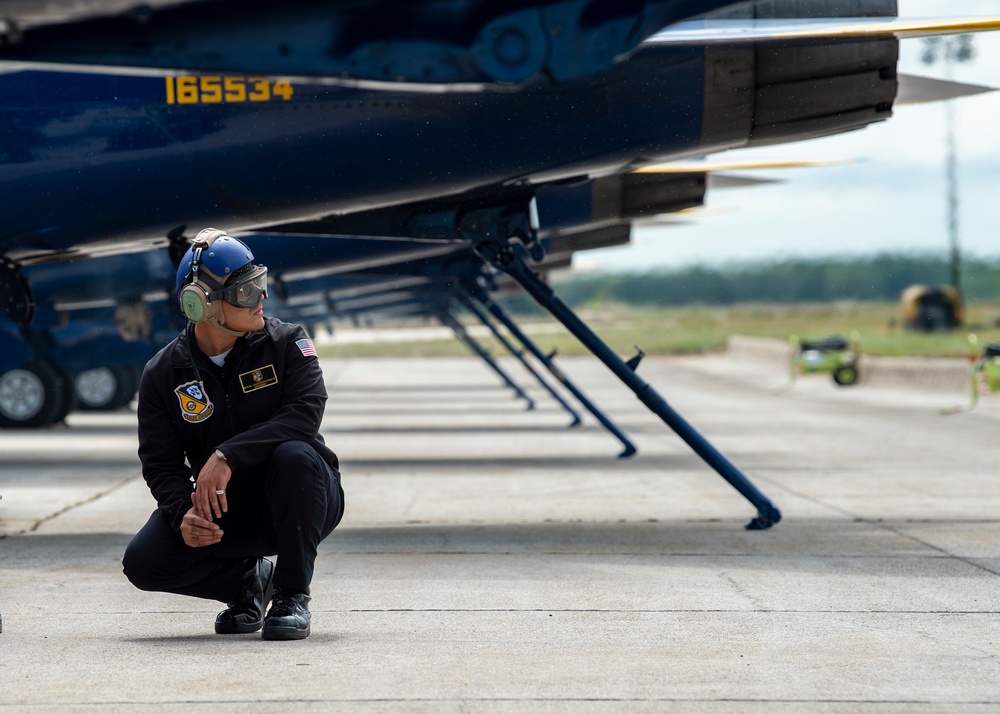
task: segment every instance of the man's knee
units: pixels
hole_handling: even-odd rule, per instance
[[[158,591],[158,580],[152,571],[151,565],[154,561],[153,554],[145,552],[141,545],[137,543],[138,539],[134,538],[126,549],[122,560],[123,572],[126,577],[136,588],[146,591]]]
[[[274,450],[270,458],[272,467],[283,470],[314,466],[316,460],[318,456],[308,443],[296,440],[282,442]]]
[[[287,487],[296,483],[313,482],[317,479],[326,480],[329,473],[329,469],[312,447],[307,443],[302,441],[288,441],[278,445],[272,453],[269,466],[273,478]]]
[[[160,511],[154,511],[147,523],[132,539],[126,549],[122,559],[123,573],[132,584],[139,589],[147,591],[163,591],[168,583],[188,566],[183,558],[178,559],[179,536],[172,530],[165,514]]]
[[[344,508],[342,491],[337,474],[308,443],[300,441],[289,441],[281,444],[273,451],[269,466],[269,490],[272,496],[272,506],[281,509],[287,507],[299,510],[306,509],[320,520],[316,524],[325,538],[336,526],[342,517]],[[321,504],[323,511],[314,511],[314,507]]]

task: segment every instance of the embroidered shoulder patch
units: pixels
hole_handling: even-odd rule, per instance
[[[240,383],[244,393],[248,393],[277,384],[278,380],[273,364],[257,368],[239,375]]]
[[[191,381],[175,388],[175,393],[179,399],[182,416],[188,422],[197,423],[210,417],[214,411],[214,407],[200,381]]]
[[[317,356],[313,341],[310,339],[301,339],[294,342],[299,348],[304,356]]]

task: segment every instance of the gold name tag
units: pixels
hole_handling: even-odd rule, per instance
[[[267,365],[267,366],[259,368],[240,374],[239,378],[244,394],[277,384],[278,380],[273,365]]]

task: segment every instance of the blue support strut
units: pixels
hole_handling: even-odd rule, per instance
[[[443,309],[438,316],[442,324],[450,328],[459,340],[463,342],[472,352],[476,354],[494,370],[508,388],[513,390],[518,398],[525,400],[527,404],[526,411],[534,410],[535,404],[531,397],[517,384],[516,384],[496,362],[489,353],[472,338],[458,320]]]
[[[527,291],[538,304],[545,308],[610,369],[639,399],[651,411],[658,416],[698,455],[753,505],[758,509],[758,514],[744,525],[749,530],[761,530],[769,528],[781,520],[780,511],[749,479],[736,465],[717,449],[676,411],[668,403],[654,388],[643,380],[567,306],[541,278],[526,263],[523,256],[504,239],[480,242],[476,247],[477,253],[485,260],[511,277]]]
[[[625,433],[584,394],[554,363],[552,355],[546,355],[538,347],[517,325],[506,313],[501,307],[482,295],[476,294],[477,299],[506,327],[517,340],[521,342],[580,403],[587,410],[613,435],[621,442],[624,448],[617,458],[627,458],[635,454],[637,449]]]
[[[522,365],[554,399],[573,419],[569,426],[570,428],[578,426],[581,422],[580,416],[539,373],[524,356],[523,352],[517,349],[496,326],[479,308],[466,292],[459,292],[459,298],[463,305],[483,323],[507,351],[519,361]]]

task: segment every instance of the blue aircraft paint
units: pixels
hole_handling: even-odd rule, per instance
[[[11,100],[0,109],[0,130],[12,140],[1,145],[0,208],[8,208],[0,245],[10,255],[158,238],[180,222],[220,225],[232,231],[240,226],[421,199],[524,177],[532,169],[539,180],[580,175],[599,168],[623,166],[634,159],[697,150],[704,70],[698,53],[673,49],[642,54],[603,81],[531,88],[516,103],[492,93],[429,95],[373,93],[350,89],[302,86],[289,101],[223,106],[165,104],[165,78],[33,71],[0,74],[0,90]],[[24,368],[41,359],[54,361],[68,378],[94,366],[142,366],[151,352],[174,336],[180,324],[171,295],[173,270],[164,249],[22,268],[40,308],[31,328],[4,330],[5,369]],[[474,276],[480,264],[466,245],[443,246],[454,255],[442,259],[442,246],[408,242],[263,235],[246,239],[275,276],[304,268],[341,270],[364,257],[367,275],[376,281],[399,276]],[[299,298],[294,306],[275,296],[267,310],[288,319],[317,320],[363,311],[376,299],[382,310],[426,310],[427,288],[401,292],[389,287],[384,296],[334,303],[325,297],[349,279],[328,276],[284,282],[284,293]],[[134,303],[145,299],[157,327],[150,340],[128,341],[116,333],[113,308],[78,309],[59,318],[52,306],[100,299]],[[165,299],[148,301],[158,290]]]
[[[22,334],[18,326],[8,320],[4,314],[0,311],[0,344],[2,348],[0,352],[0,373],[15,369],[21,369],[32,362],[34,358],[34,352]]]
[[[6,217],[0,232],[0,250],[17,258],[38,250],[65,250],[98,242],[110,244],[157,239],[179,224],[224,226],[231,230],[334,212],[352,211],[462,192],[506,181],[563,178],[627,164],[638,157],[656,160],[711,148],[699,146],[704,72],[702,53],[688,48],[649,48],[597,79],[583,80],[556,87],[540,84],[511,96],[493,92],[428,95],[297,85],[291,98],[257,103],[167,105],[163,77],[127,77],[35,71],[0,73],[0,95],[14,97],[0,109],[0,151],[8,159],[0,165],[0,209]]]
[[[565,82],[606,71],[648,37],[671,24],[738,2],[734,0],[370,0],[333,1],[299,0],[242,0],[238,5],[214,2],[171,3],[168,7],[139,6],[132,11],[104,17],[99,3],[73,3],[72,11],[51,9],[5,7],[5,18],[16,31],[0,47],[0,58],[85,65],[173,68],[205,73],[234,72],[339,78],[395,85],[401,81],[423,86],[459,83],[518,83],[540,76],[554,82]]]
[[[40,303],[84,303],[102,299],[112,301],[134,298],[149,293],[172,289],[175,270],[165,249],[131,254],[105,256],[84,260],[29,266],[22,271],[30,283],[34,299]]]

